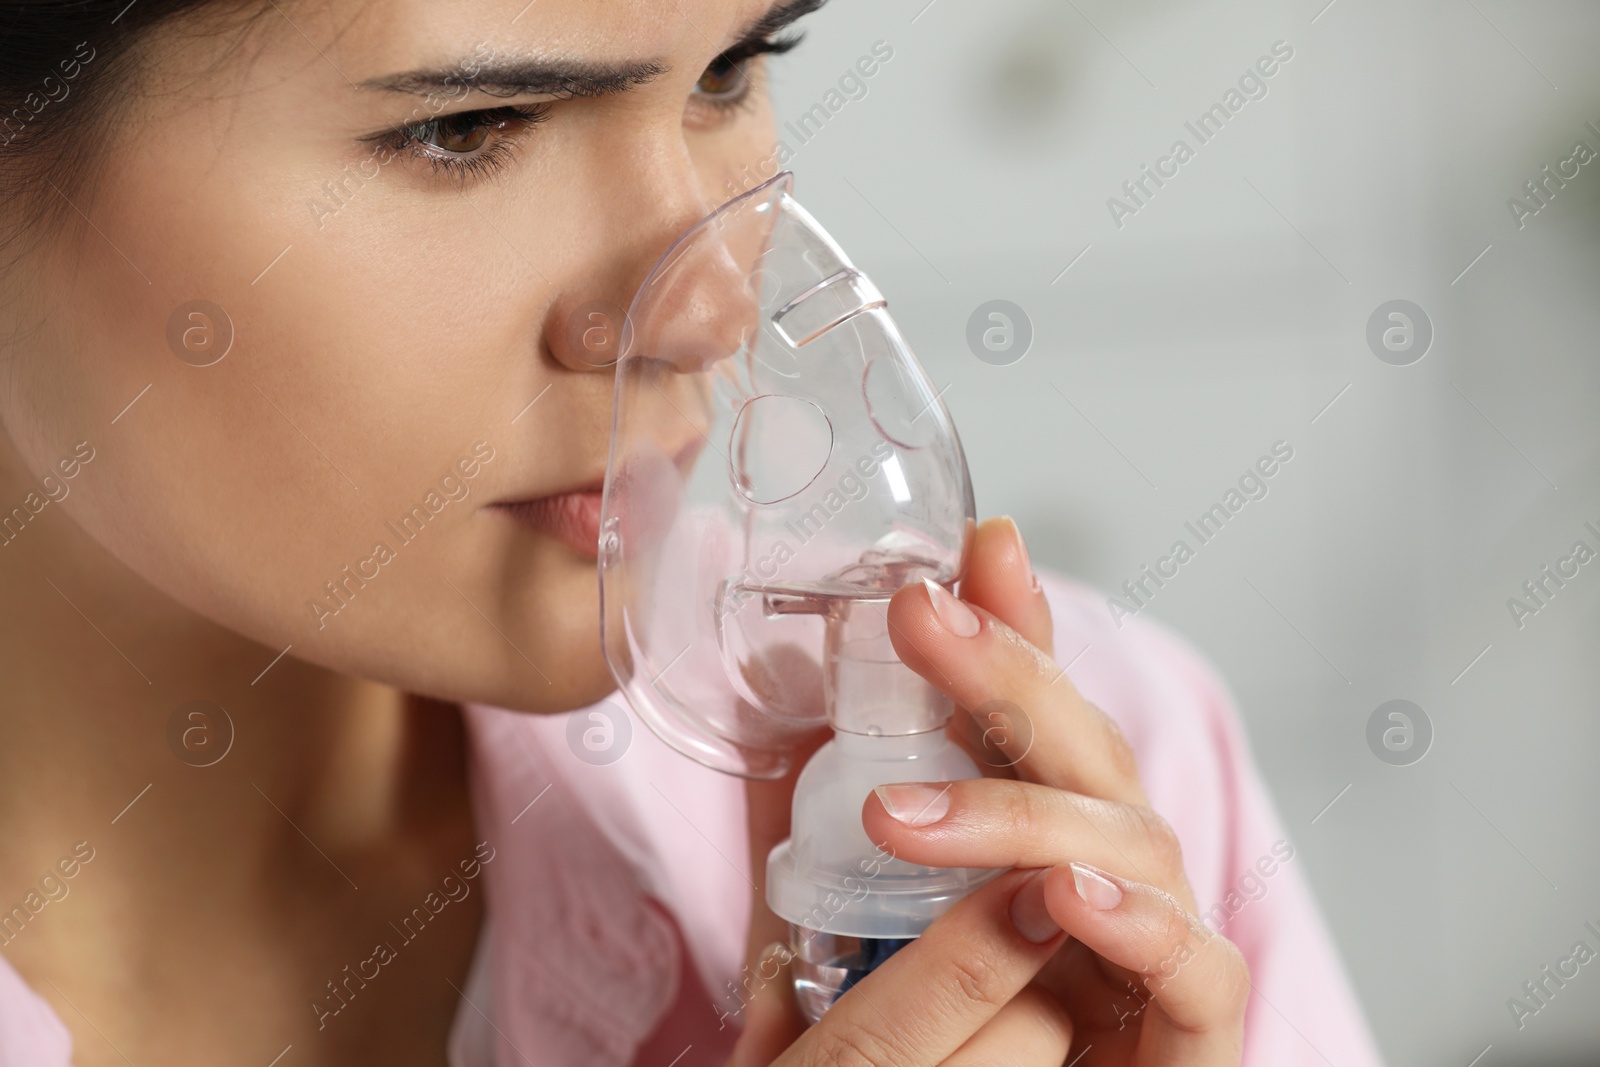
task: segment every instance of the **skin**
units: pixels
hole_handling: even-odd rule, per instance
[[[0,392],[0,505],[20,504],[84,442],[94,455],[0,553],[0,728],[0,901],[17,901],[81,839],[95,848],[62,902],[4,948],[6,958],[68,1025],[77,1063],[268,1061],[290,1043],[297,1063],[439,1064],[483,914],[477,889],[447,908],[374,987],[322,1031],[306,1003],[475,851],[458,703],[471,701],[545,714],[587,705],[614,687],[600,654],[593,558],[484,506],[570,490],[604,472],[612,375],[575,346],[571,322],[594,300],[624,307],[662,249],[771,155],[773,120],[755,62],[746,106],[719,111],[696,88],[707,67],[768,4],[730,0],[332,2],[156,30],[146,41],[142,76],[101,142],[103,163],[60,224],[31,235],[0,281],[7,388]],[[655,62],[661,70],[618,96],[557,101],[490,175],[451,177],[401,150],[361,181],[374,137],[441,112],[435,99],[358,86],[396,73],[533,50],[600,63]],[[953,989],[975,953],[994,960],[994,986],[945,1025],[918,1020],[926,1001],[890,984],[904,963],[861,985],[907,1026],[931,1027],[902,1062],[934,1062],[973,1042],[1007,1050],[1007,1062],[1047,1062],[1062,1043],[1068,983],[1100,965],[1018,939],[1004,921],[1019,875],[1006,875],[914,946]],[[924,591],[904,590],[892,608],[908,663],[969,663],[968,690],[1020,691],[1045,660],[993,651],[1049,641],[1040,595],[1016,586],[1014,553],[984,524],[964,593],[986,611],[978,643],[943,650]],[[1024,758],[1016,782],[968,783],[952,818],[1008,819],[1019,784],[1138,806],[1132,763],[1114,749],[1073,749],[1082,716],[1064,682],[1039,708],[1062,708],[1051,734],[1079,770]],[[451,501],[333,616],[309,606],[399,518],[472,455],[477,441],[493,451]],[[792,1008],[765,997],[753,1012],[738,1062],[813,1062],[866,1025],[855,1008],[800,1034]],[[237,737],[224,762],[201,770],[174,759],[165,737],[174,708],[198,698],[226,706]],[[199,297],[223,307],[235,333],[228,355],[206,368],[175,358],[166,334],[175,309]],[[1051,854],[1009,855],[1021,826],[983,842],[906,836],[901,855],[936,846],[972,865],[1053,865],[1078,856],[1083,834],[1054,833]],[[1137,968],[1132,948],[1077,916],[1058,871],[1036,883],[1040,906],[1107,960]],[[769,838],[787,823],[787,782],[751,787],[752,832]],[[1129,847],[1173,894],[1150,906],[1192,908],[1177,861]],[[1174,1019],[1226,1031],[1243,1009],[1232,1001]],[[474,94],[446,99],[443,114],[537,100]],[[773,940],[774,919],[758,908],[751,946]],[[874,834],[897,831],[872,799],[864,815]],[[1034,817],[1082,821],[1039,804]],[[1173,1055],[1138,1063],[1222,1062]],[[30,208],[7,204],[9,226]]]

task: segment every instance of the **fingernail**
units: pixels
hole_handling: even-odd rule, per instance
[[[1079,863],[1071,863],[1075,888],[1079,896],[1092,908],[1103,911],[1113,909],[1121,902],[1123,895],[1122,891],[1116,884],[1094,869]]]
[[[1022,936],[1029,941],[1038,944],[1048,942],[1061,932],[1061,928],[1048,912],[1044,897],[1044,876],[1048,874],[1049,868],[1037,870],[1022,886],[1013,897],[1010,908],[1012,922]]]
[[[914,783],[901,783],[877,786],[874,791],[888,814],[905,825],[919,828],[933,823],[946,816],[950,806],[949,785],[930,785]]]
[[[980,626],[979,618],[961,601],[941,585],[924,577],[923,582],[940,623],[957,637],[972,637],[978,633]]]
[[[1029,574],[1030,590],[1038,593],[1042,588],[1036,574],[1031,566],[1031,560],[1026,543],[1015,521],[1010,515],[1005,515],[1003,520],[1009,524],[1023,568]]]

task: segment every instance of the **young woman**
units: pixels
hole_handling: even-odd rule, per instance
[[[790,25],[822,0],[464,0],[454,3],[269,0],[0,0],[0,157],[5,385],[0,397],[0,1065],[133,1064],[949,1064],[1207,1065],[1376,1062],[1351,996],[1247,751],[1226,691],[1195,653],[1147,621],[1115,628],[1090,590],[1034,571],[1013,523],[982,523],[960,595],[909,586],[891,604],[900,656],[966,708],[1003,698],[1030,710],[1032,746],[949,790],[899,786],[862,799],[867,831],[919,863],[1008,868],[844,996],[816,1027],[800,1025],[759,883],[765,850],[786,832],[790,781],[748,786],[694,766],[640,729],[616,764],[580,760],[568,726],[614,689],[597,642],[596,521],[613,383],[581,340],[593,308],[623,306],[665,245],[774,158],[762,55],[792,48]]]

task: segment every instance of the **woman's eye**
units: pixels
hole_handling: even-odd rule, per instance
[[[422,125],[415,137],[417,142],[444,152],[463,154],[472,152],[483,146],[489,139],[491,126],[479,121],[477,113],[469,113],[464,116],[454,116]],[[494,125],[504,126],[503,122]]]
[[[548,109],[549,108],[503,107],[460,113],[430,120],[407,127],[402,132],[409,143],[433,150],[441,155],[469,155],[483,148],[492,138],[500,139],[521,131],[525,127],[543,120]]]
[[[757,40],[746,42],[716,57],[706,68],[695,85],[693,96],[702,103],[731,111],[750,102],[754,96],[754,83],[757,71],[752,65],[760,56],[782,54],[791,50],[799,44],[804,34],[798,34],[787,38]]]
[[[373,140],[384,140],[393,151],[420,156],[437,170],[459,175],[488,173],[508,161],[520,136],[549,116],[550,103],[528,106],[506,106],[448,115],[405,126]]]
[[[739,64],[722,55],[713,61],[706,69],[696,84],[695,88],[697,93],[712,98],[712,102],[724,103],[730,98],[735,97],[742,93],[748,84],[748,78]]]

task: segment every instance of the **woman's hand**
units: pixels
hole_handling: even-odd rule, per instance
[[[757,992],[733,1065],[872,1063],[879,1067],[994,1062],[1085,1067],[1235,1067],[1240,1062],[1249,973],[1238,948],[1199,923],[1174,832],[1148,805],[1131,751],[1114,722],[1080,695],[1046,651],[1053,644],[1049,610],[1011,520],[990,519],[978,527],[960,601],[936,586],[907,586],[888,607],[892,641],[904,662],[954,699],[959,709],[951,728],[986,770],[981,780],[881,787],[863,806],[868,837],[904,860],[938,866],[1022,868],[981,887],[837,1001],[820,1023],[800,1034],[783,970]]]
[[[1043,907],[1041,871],[1008,872],[961,899],[913,942],[896,952],[836,1001],[818,1023],[807,1029],[793,1001],[789,956],[784,946],[774,945],[755,970],[761,980],[745,1010],[747,1024],[728,1067],[928,1067],[1003,1063],[1011,1067],[1057,1067],[1065,1062],[1071,1031],[1065,1012],[1053,997],[1028,985],[1066,938],[1058,928],[1037,941],[1039,931],[1030,924]]]
[[[1148,804],[1130,748],[1113,721],[1081,696],[1051,656],[1052,626],[1045,597],[1034,581],[1025,548],[1011,520],[994,518],[980,525],[960,601],[936,586],[900,590],[889,608],[892,641],[903,661],[957,701],[956,728],[989,777],[955,783],[882,787],[863,807],[866,830],[905,860],[941,866],[1044,868],[1040,931],[1053,922],[1072,935],[1035,981],[1065,1008],[1073,1027],[1072,1054],[1087,1052],[1079,1065],[1238,1065],[1249,987],[1247,966],[1235,945],[1200,924],[1175,832]]]

